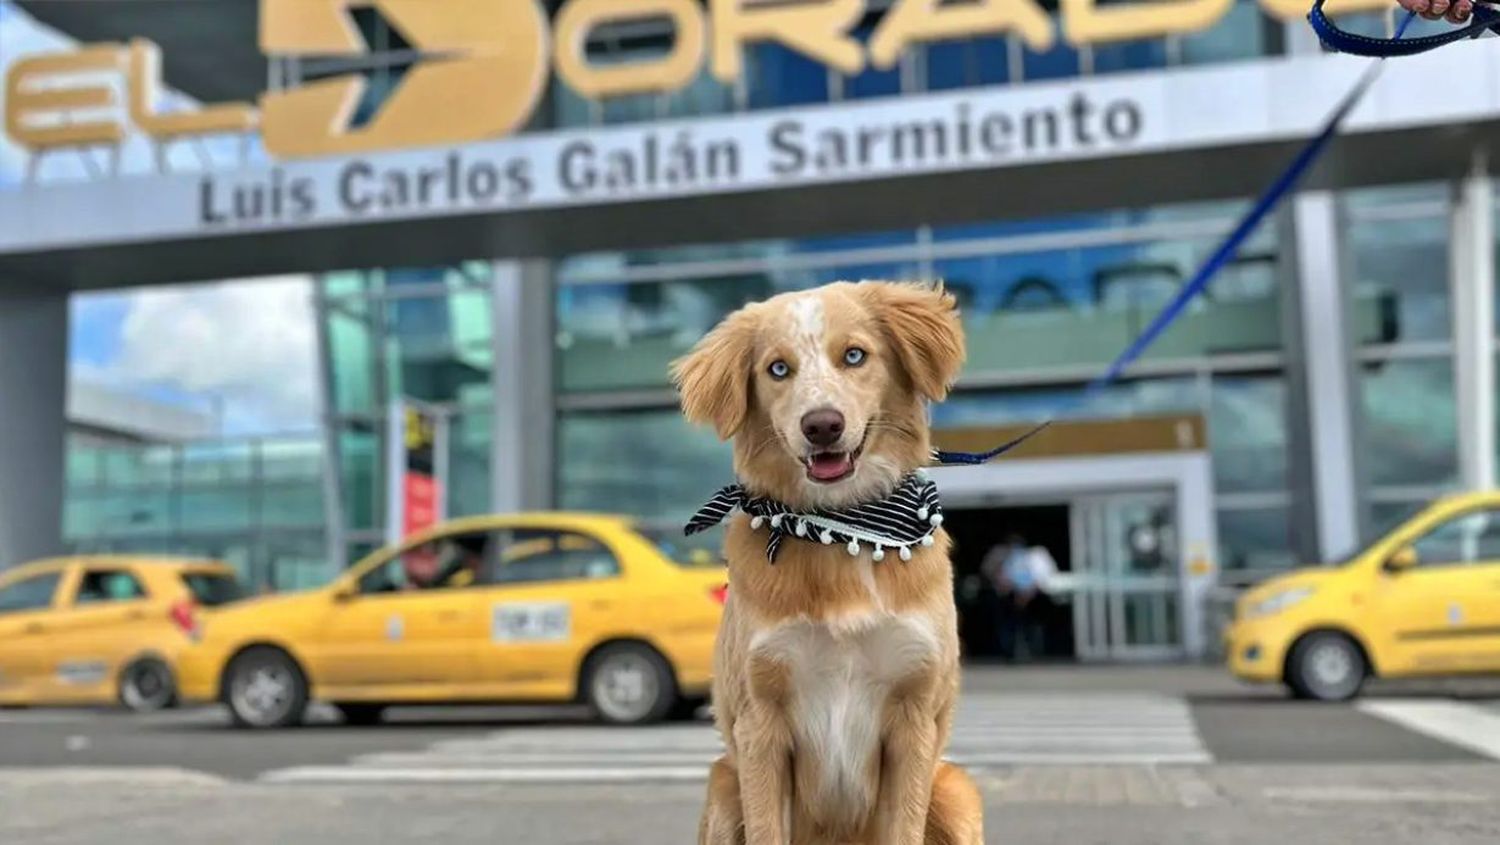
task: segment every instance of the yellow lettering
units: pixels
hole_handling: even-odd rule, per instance
[[[366,52],[347,17],[349,5],[375,5],[418,50],[439,55],[412,66],[397,90],[363,129],[350,129],[350,116],[367,83],[358,75],[337,77],[262,96],[262,135],[267,151],[282,158],[468,142],[509,134],[527,122],[541,95],[548,67],[549,26],[538,0],[299,0],[262,0],[261,48],[270,55],[346,55]]]
[[[733,83],[742,75],[743,45],[759,41],[774,40],[849,75],[858,74],[864,67],[863,55],[858,41],[846,35],[864,12],[864,0],[809,0],[758,7],[750,0],[710,0],[713,22],[713,74],[724,83]]]
[[[160,114],[155,111],[155,100],[160,81],[160,50],[156,44],[146,39],[136,39],[131,42],[128,79],[129,97],[129,111],[132,121],[146,134],[158,142],[178,137],[250,132],[257,123],[257,112],[246,103],[227,103],[208,106],[198,110]]]
[[[125,68],[125,52],[119,44],[96,44],[68,53],[38,55],[14,61],[7,71],[5,89],[5,125],[8,135],[19,145],[33,151],[101,144],[117,144],[125,138],[126,129],[113,114],[91,116],[87,113],[117,105],[114,88],[109,83],[96,81],[60,87],[58,81],[81,74],[101,73],[122,74]]]
[[[1356,12],[1384,10],[1395,5],[1394,0],[1328,0],[1324,8],[1325,13],[1331,16]],[[1260,5],[1268,15],[1284,20],[1302,19],[1306,17],[1310,4],[1299,0],[1260,0]]]
[[[1054,44],[1055,34],[1050,18],[1033,0],[986,0],[960,5],[943,3],[939,0],[900,0],[887,14],[871,40],[870,47],[872,64],[880,68],[891,68],[910,44],[1014,31],[1018,32],[1033,51],[1045,51]]]
[[[614,0],[574,0],[563,7],[556,21],[556,48],[555,61],[558,74],[569,87],[583,96],[595,98],[676,90],[692,83],[701,67],[705,50],[705,34],[702,13],[695,0],[635,0],[627,5]],[[609,66],[596,66],[588,62],[585,49],[588,35],[598,27],[614,21],[656,18],[669,17],[674,25],[675,39],[671,52],[665,57],[648,61]]]
[[[1149,0],[1131,3],[1113,3],[1101,7],[1096,0],[1060,0],[1065,31],[1070,42],[1076,44],[1111,42],[1158,37],[1171,34],[1201,31],[1219,21],[1231,8],[1234,0]]]

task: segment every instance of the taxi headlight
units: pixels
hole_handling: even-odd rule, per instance
[[[1310,587],[1298,587],[1281,590],[1249,605],[1246,611],[1246,616],[1250,618],[1263,617],[1279,613],[1303,601],[1314,593],[1314,589]]]

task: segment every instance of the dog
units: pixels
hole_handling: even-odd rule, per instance
[[[983,841],[981,794],[966,772],[943,759],[959,690],[959,651],[948,536],[938,527],[904,559],[809,538],[786,539],[768,562],[767,527],[743,513],[732,516],[724,539],[730,587],[714,654],[713,707],[727,752],[713,764],[698,838],[703,845],[849,843],[876,845],[976,845]],[[928,463],[931,451],[926,403],[944,399],[964,360],[964,340],[954,298],[939,287],[885,282],[839,282],[812,290],[782,294],[732,313],[671,368],[685,417],[732,441],[735,473],[746,491],[801,513],[828,512],[881,500]]]

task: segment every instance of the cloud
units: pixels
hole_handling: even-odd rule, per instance
[[[317,425],[316,354],[310,280],[303,276],[283,276],[200,285],[145,289],[127,295],[127,308],[119,325],[118,348],[108,363],[88,363],[85,374],[76,367],[74,373],[135,389],[166,402],[207,407],[215,396],[223,402],[227,429],[232,433],[309,430]]]

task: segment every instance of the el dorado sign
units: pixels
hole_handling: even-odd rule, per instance
[[[283,159],[464,143],[508,135],[525,125],[540,102],[550,69],[572,90],[593,99],[677,91],[692,83],[706,63],[715,78],[730,84],[742,78],[746,46],[774,41],[845,74],[892,67],[915,44],[1015,32],[1031,50],[1050,49],[1059,34],[1038,0],[895,0],[865,44],[852,33],[865,14],[866,0],[705,0],[567,0],[552,21],[538,0],[261,0],[259,41],[263,53],[273,58],[327,58],[357,56],[369,51],[349,17],[351,7],[375,7],[422,57],[370,119],[356,128],[351,120],[367,81],[358,73],[327,78],[263,93],[258,112],[248,104],[219,104],[191,113],[155,114],[148,93],[155,83],[156,49],[148,42],[88,45],[71,54],[29,57],[12,63],[6,78],[6,128],[12,139],[36,153],[57,147],[118,143],[126,128],[113,116],[70,120],[71,113],[113,105],[113,88],[102,83],[58,88],[52,81],[69,75],[117,72],[126,79],[132,122],[158,140],[260,128],[267,151]],[[1061,35],[1076,45],[1190,34],[1212,27],[1228,13],[1235,0],[1145,0],[1103,3],[1099,0],[1060,0]],[[589,35],[607,24],[669,20],[675,33],[667,52],[627,63],[595,64],[585,55]],[[1306,14],[1306,0],[1258,0],[1270,16],[1289,20]],[[1330,13],[1386,8],[1392,0],[1331,0]]]

